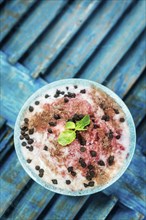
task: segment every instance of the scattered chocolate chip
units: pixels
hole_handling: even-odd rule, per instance
[[[29,106],[29,110],[31,113],[34,109],[32,106]]]
[[[66,180],[66,184],[68,185],[72,183],[71,182],[70,180]]]
[[[111,141],[113,138],[113,133],[111,129],[108,134],[108,137]]]
[[[57,123],[55,122],[49,122],[49,125],[53,127],[57,125]]]
[[[92,157],[96,157],[97,153],[95,151],[91,150],[90,153],[90,154]]]
[[[84,145],[82,146],[86,145],[86,141],[84,137],[83,138],[79,132],[77,132],[76,137],[81,145]]]
[[[77,89],[79,87],[76,85],[74,85],[74,88]]]
[[[120,122],[124,122],[126,120],[124,118],[120,118]]]
[[[59,96],[59,94],[55,94],[54,97],[54,98],[58,98]]]
[[[39,169],[39,177],[43,177],[44,173],[44,170],[43,169]]]
[[[28,129],[30,130],[28,131],[31,136],[34,132],[34,128],[30,128],[32,129]]]
[[[80,150],[81,152],[85,152],[86,150],[86,148],[85,147],[81,147]]]
[[[33,151],[33,147],[32,144],[29,148],[29,151]]]
[[[32,160],[31,159],[27,159],[27,163],[31,163]]]
[[[88,186],[93,187],[95,183],[93,182],[95,181],[90,181],[88,184]]]
[[[36,165],[35,168],[36,170],[40,170],[40,166]]]
[[[27,125],[29,121],[29,119],[28,118],[24,118],[24,121]]]
[[[28,142],[28,144],[31,144],[35,141],[33,139],[29,139]]]
[[[92,178],[89,173],[88,175],[87,173],[86,178],[88,181],[92,180]]]
[[[84,168],[87,166],[83,158],[80,158],[79,161],[80,165]]]
[[[28,127],[27,129],[27,126],[22,126],[21,129],[21,131],[27,131]]]
[[[31,148],[29,147],[31,146],[26,146],[27,149]]]
[[[44,169],[39,169],[39,171],[40,173],[44,173]]]
[[[71,170],[71,175],[74,176],[76,176],[76,172],[72,171]]]
[[[45,98],[51,97],[47,94],[46,93]]]
[[[48,151],[48,147],[46,146],[44,146],[43,150]]]
[[[88,186],[88,184],[84,183],[84,187],[87,188]]]
[[[23,130],[21,130],[21,134],[24,135],[25,133],[25,131]]]
[[[39,173],[39,177],[43,177],[44,173],[40,172],[42,173]]]
[[[24,138],[23,134],[22,136],[21,134],[19,138],[21,139],[19,140],[21,140],[25,139]]]
[[[65,103],[69,102],[69,98],[68,100],[65,96],[64,100],[64,104]]]
[[[120,139],[120,137],[122,136],[118,135],[117,134],[116,139]]]
[[[67,96],[70,98],[75,98],[76,96],[76,94],[74,93],[68,92]]]
[[[59,114],[54,114],[54,119],[58,120],[59,119],[61,118]]]
[[[98,163],[98,165],[103,166],[105,166],[105,164],[103,160],[99,160]]]
[[[95,172],[92,170],[90,171],[89,172],[90,176],[93,178],[95,176]]]
[[[24,137],[26,140],[29,140],[30,138],[28,134],[25,134]]]
[[[62,92],[61,91],[57,89],[56,91],[56,95],[57,93],[58,95]]]
[[[73,171],[73,167],[71,166],[67,168],[68,172],[72,172]]]
[[[119,110],[117,109],[113,109],[115,113],[115,114],[119,114]]]
[[[97,126],[99,125],[95,124],[93,126],[94,129],[97,129],[99,127]]]
[[[111,120],[109,119],[111,118],[107,115],[103,115],[101,119],[107,121]]]
[[[63,91],[61,91],[60,94],[64,95],[66,93]]]
[[[108,161],[107,159],[109,166],[113,165],[114,161],[114,156],[109,156]]]
[[[52,179],[53,184],[58,184],[58,183],[56,179]]]
[[[48,131],[49,133],[53,133],[52,129],[49,128]]]
[[[66,89],[68,90],[69,88],[67,85]]]
[[[26,146],[28,144],[26,142],[22,142],[22,146]]]
[[[86,167],[90,170],[94,169],[94,166],[90,164]]]
[[[83,89],[79,91],[81,92],[79,93],[85,94],[87,92],[85,91],[87,90]]]
[[[35,105],[39,105],[40,102],[39,101],[35,101]]]

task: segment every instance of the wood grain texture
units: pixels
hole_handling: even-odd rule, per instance
[[[101,1],[102,0],[92,1],[87,1],[77,0],[71,4],[60,18],[54,25],[52,28],[47,31],[42,39],[38,42],[37,47],[36,47],[30,51],[30,53],[24,61],[23,64],[30,70],[33,77],[34,77],[38,76],[40,72],[43,73],[47,67],[51,64],[60,52],[65,46],[69,41],[77,32],[81,27],[86,20]]]
[[[31,0],[27,1],[23,0],[11,0],[13,1],[9,1],[9,3],[5,5],[5,6],[2,10],[0,14],[0,22],[1,24],[0,29],[1,33],[0,36],[0,40],[1,42],[4,38],[12,28],[26,12],[37,0]]]
[[[45,29],[51,22],[63,7],[66,3],[66,0],[58,0],[54,1],[40,1],[40,3],[36,9],[29,15],[17,30],[11,37],[9,41],[4,45],[3,49],[8,56],[9,61],[14,64],[28,48],[37,38]],[[32,27],[36,27],[37,24],[37,29]]]

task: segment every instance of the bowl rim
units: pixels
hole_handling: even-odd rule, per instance
[[[74,78],[69,79],[57,80],[42,87],[35,92],[26,100],[18,114],[15,125],[14,130],[14,144],[17,156],[21,165],[28,175],[36,182],[47,189],[56,193],[72,196],[83,196],[99,192],[105,189],[110,186],[114,183],[124,174],[128,167],[133,157],[135,151],[136,143],[136,133],[134,121],[128,108],[126,105],[119,96],[107,87],[101,84],[91,80],[75,78]],[[40,178],[39,178],[37,174],[30,169],[29,170],[29,166],[26,162],[26,160],[23,155],[21,149],[20,141],[18,137],[19,137],[20,133],[20,127],[19,123],[22,116],[26,109],[32,101],[42,93],[46,91],[46,89],[52,89],[55,87],[64,85],[67,86],[72,85],[76,85],[74,84],[81,85],[86,85],[86,87],[92,85],[100,89],[114,99],[116,103],[120,106],[125,114],[128,126],[129,126],[130,140],[130,146],[129,155],[123,167],[117,175],[107,183],[101,186],[97,186],[92,188],[90,188],[83,190],[74,191],[63,189],[45,182]]]

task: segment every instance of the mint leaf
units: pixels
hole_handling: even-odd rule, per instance
[[[76,136],[76,134],[74,130],[66,130],[61,133],[60,134],[58,138],[58,143],[63,146],[65,146],[71,143],[75,140]]]
[[[75,129],[75,123],[70,121],[66,123],[65,128],[70,129]]]
[[[87,130],[83,128],[87,127],[86,126],[90,124],[90,119],[89,115],[87,115],[83,117],[80,121],[76,122],[76,125],[75,129],[79,131],[79,130],[83,131],[81,130]]]

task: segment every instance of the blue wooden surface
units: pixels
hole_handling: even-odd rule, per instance
[[[138,220],[146,219],[146,173],[145,169],[146,165],[146,134],[145,130],[146,126],[146,79],[144,74],[144,70],[146,65],[146,33],[145,29],[146,23],[146,0],[92,0],[77,0],[73,1],[61,0],[31,0],[27,1],[21,0],[0,1],[1,5],[1,11],[0,18],[2,22],[0,28],[1,32],[0,39],[2,42],[0,46],[1,76],[1,93],[0,132],[1,186],[1,196],[0,213],[1,219],[46,220],[76,220],[80,219],[87,220],[99,219],[114,220],[127,220],[131,219]],[[70,197],[56,194],[44,189],[32,180],[30,178],[22,168],[18,160],[14,149],[13,136],[13,129],[18,112],[25,101],[34,91],[46,84],[55,80],[70,77],[74,77],[90,79],[102,83],[117,93],[125,102],[129,108],[133,116],[137,131],[137,143],[134,157],[129,167],[123,176],[112,186],[101,192],[90,196],[78,197]]]

